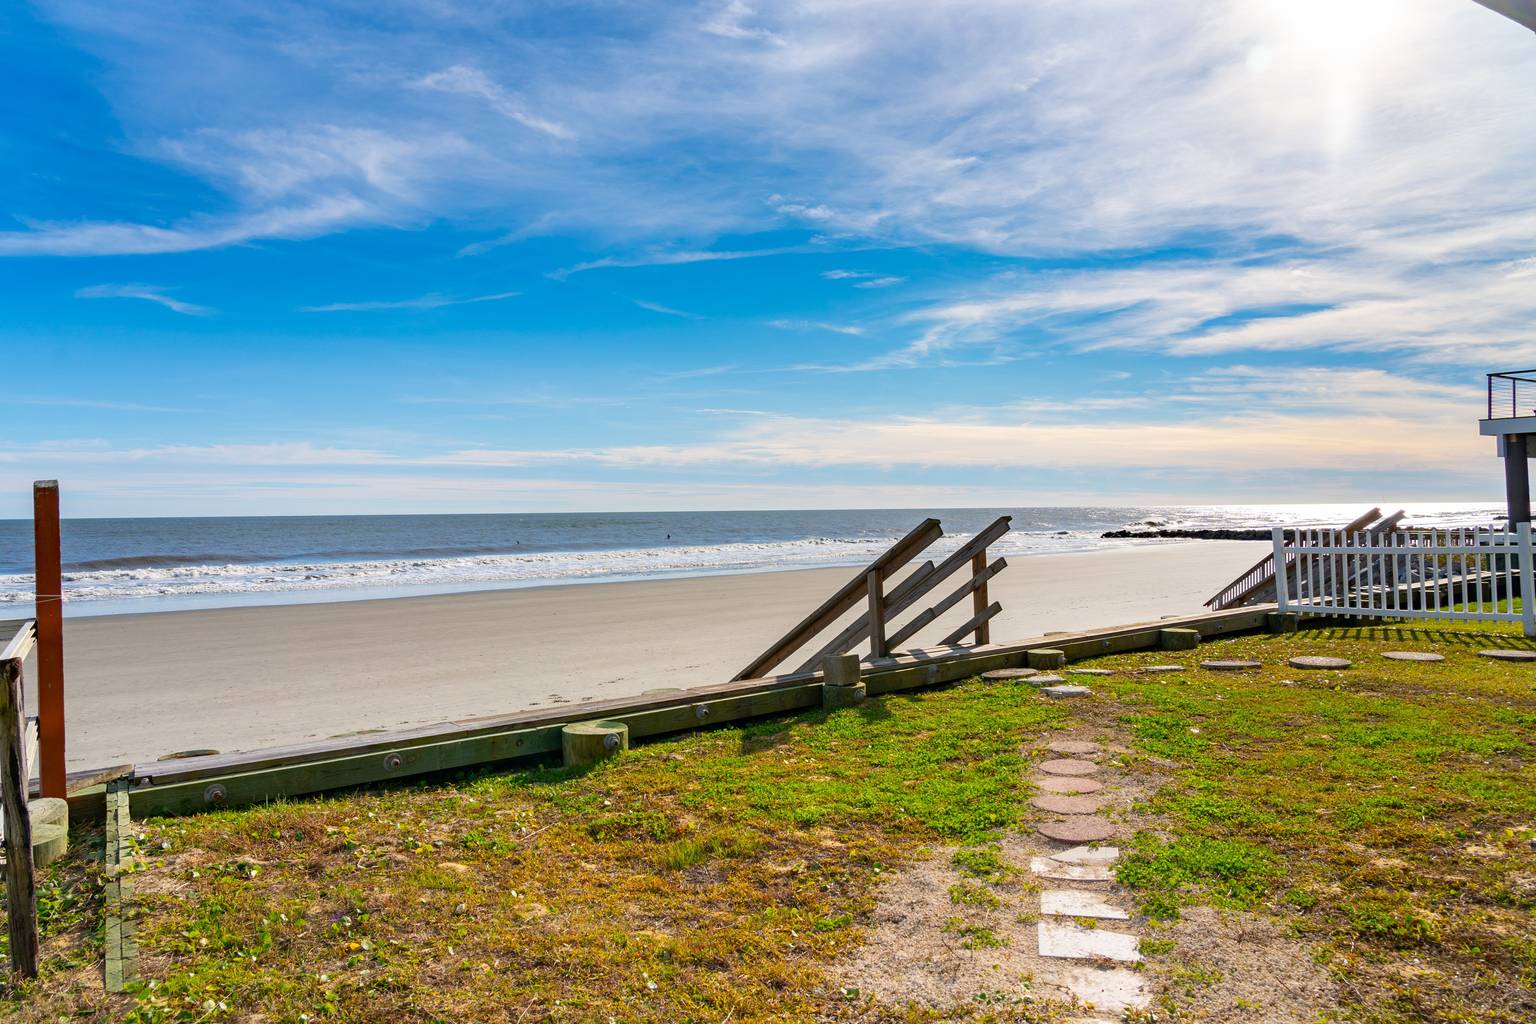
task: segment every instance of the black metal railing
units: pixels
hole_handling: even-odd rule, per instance
[[[1536,370],[1487,373],[1487,418],[1491,420],[1521,417],[1536,417]]]

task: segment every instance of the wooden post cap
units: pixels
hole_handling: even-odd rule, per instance
[[[629,732],[626,723],[615,721],[591,721],[565,725],[561,730],[563,763],[566,767],[591,765],[615,756],[629,748]]]
[[[852,654],[830,656],[823,662],[823,675],[825,686],[853,686],[859,684],[861,677],[861,666],[859,656]]]

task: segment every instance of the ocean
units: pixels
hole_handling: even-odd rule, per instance
[[[628,513],[67,519],[62,527],[66,614],[75,615],[374,598],[514,587],[827,567],[865,563],[929,514],[943,520],[946,537],[930,551],[942,555],[1001,514],[1013,515],[1013,531],[991,550],[1012,557],[1181,541],[1104,539],[1103,532],[1125,528],[1231,528],[1342,524],[1364,511],[1365,505],[1259,505]],[[0,520],[0,618],[27,617],[32,603],[32,537],[30,520]],[[1414,526],[1486,525],[1503,511],[1497,503],[1383,505],[1386,512],[1405,507]]]

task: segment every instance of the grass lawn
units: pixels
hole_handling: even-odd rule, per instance
[[[143,852],[137,876],[143,983],[127,998],[101,994],[95,871],[80,853],[51,868],[44,883],[46,973],[39,982],[9,991],[0,1011],[20,1020],[447,1021],[918,1021],[962,1018],[878,1003],[838,988],[837,962],[860,943],[883,878],[941,846],[958,846],[976,881],[952,898],[957,914],[1009,884],[995,865],[1000,834],[1028,820],[1027,747],[1057,726],[1087,724],[1129,747],[1128,762],[1163,783],[1142,807],[1121,874],[1154,927],[1201,903],[1276,917],[1340,983],[1341,1005],[1317,1007],[1317,1020],[1487,1022],[1536,1021],[1536,668],[1478,659],[1481,647],[1527,645],[1512,632],[1387,626],[1236,638],[1175,655],[1154,652],[1099,659],[1092,666],[1118,668],[1203,657],[1253,657],[1267,666],[1255,673],[1118,674],[1093,681],[1095,699],[1051,704],[1023,685],[964,685],[649,744],[591,772],[518,771],[139,824]],[[964,1009],[969,1022],[1059,1020],[1059,1007],[1025,1003]],[[1286,656],[1321,652],[1355,659],[1344,673],[1290,670]],[[1378,652],[1404,648],[1443,652],[1445,664],[1388,662]],[[1181,957],[1176,942],[1144,941],[1153,971]],[[1156,1008],[1158,1021],[1189,1017],[1176,992]],[[1193,989],[1202,984],[1200,963],[1179,963]]]

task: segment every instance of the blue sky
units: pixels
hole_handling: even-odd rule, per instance
[[[75,514],[316,513],[1496,498],[1499,465],[1476,431],[1482,371],[1536,365],[1536,37],[1466,0],[1261,0],[1174,2],[675,4],[69,3],[10,5],[0,16],[0,305],[8,410],[0,439],[0,515],[23,515],[32,478],[60,477]]]

